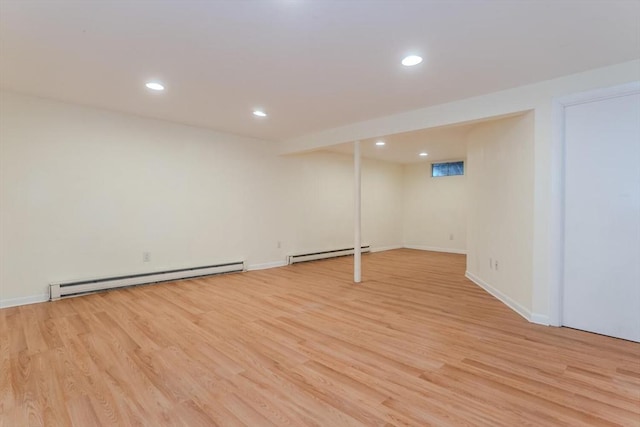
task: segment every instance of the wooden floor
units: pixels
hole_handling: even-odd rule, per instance
[[[363,256],[364,283],[352,285],[350,257],[253,272],[126,289],[47,303],[0,310],[0,424],[7,427],[37,425],[90,427],[99,425],[264,426],[438,425],[535,426],[570,425],[640,425],[640,344],[563,328],[551,328],[530,324],[463,277],[465,256],[406,250],[397,250]]]

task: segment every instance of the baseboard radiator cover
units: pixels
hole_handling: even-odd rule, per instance
[[[354,248],[347,248],[343,249],[328,250],[317,252],[293,255],[288,256],[288,263],[289,265],[297,263],[317,260],[338,257],[352,255],[354,254]],[[361,253],[366,253],[370,252],[370,246],[361,246]]]
[[[57,300],[64,297],[77,296],[117,288],[162,282],[228,273],[239,272],[245,271],[244,261],[197,267],[178,269],[163,271],[97,279],[58,283],[50,284],[49,288],[51,301]]]

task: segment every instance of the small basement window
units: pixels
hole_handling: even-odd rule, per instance
[[[460,175],[464,175],[464,161],[459,161],[455,162],[433,163],[432,166],[432,177],[453,176]]]

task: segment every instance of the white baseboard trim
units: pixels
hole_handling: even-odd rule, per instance
[[[404,245],[404,248],[411,249],[439,252],[459,254],[467,254],[466,250],[451,248],[444,248],[434,247],[419,245]]]
[[[390,250],[401,249],[405,247],[402,245],[394,245],[392,246],[387,246],[375,247],[371,247],[370,250],[371,253],[378,252],[386,251]]]
[[[533,323],[546,326],[550,326],[549,316],[540,314],[538,313],[532,313],[530,321]]]
[[[532,315],[530,311],[521,305],[511,298],[468,271],[466,271],[464,276],[473,282],[495,297],[506,305],[527,320],[531,322],[532,320]]]
[[[264,263],[249,265],[247,267],[247,271],[251,271],[267,269],[281,267],[288,265],[286,261],[275,261],[273,262]]]
[[[9,299],[4,299],[0,300],[0,309],[18,306],[31,304],[45,302],[49,300],[49,294],[43,294],[41,295],[36,295],[25,297],[21,297]]]

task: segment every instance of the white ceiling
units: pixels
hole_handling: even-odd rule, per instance
[[[466,135],[475,124],[459,125],[425,129],[402,133],[379,138],[361,140],[361,153],[362,157],[405,164],[423,162],[429,163],[441,161],[465,159],[467,150]],[[333,146],[324,150],[348,154],[353,154],[353,143],[349,142]],[[374,144],[378,141],[384,141],[385,145],[381,147]],[[419,156],[419,152],[428,152],[428,157]]]
[[[418,163],[423,162],[427,163],[465,159],[467,154],[467,135],[477,124],[498,121],[517,116],[527,114],[527,110],[451,125],[427,128],[361,140],[361,157],[403,164]],[[353,155],[354,142],[344,142],[318,150]],[[428,154],[425,158],[419,155],[424,151]],[[383,147],[375,144],[380,141],[384,142]]]
[[[545,0],[529,1],[507,0],[463,1],[402,0],[318,1],[305,0],[221,1],[140,1],[0,0],[0,87],[12,90],[271,140],[283,140],[334,127],[635,59],[640,56],[640,2],[635,0]],[[423,54],[426,62],[414,68],[401,67],[400,61],[407,52]],[[166,93],[150,93],[143,85],[149,79],[159,79],[167,85]],[[270,113],[267,119],[254,118],[250,111],[258,106]]]

